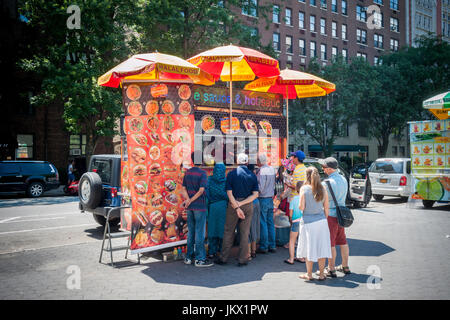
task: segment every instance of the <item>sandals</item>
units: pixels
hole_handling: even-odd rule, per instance
[[[336,270],[344,273],[345,274],[351,274],[351,272],[348,266],[347,267],[343,267],[341,264],[340,266],[336,267]]]
[[[312,281],[315,279],[312,277],[310,278],[306,273],[304,274],[302,274],[298,277],[301,279],[308,281]]]
[[[291,262],[287,259],[283,261],[286,263],[292,265],[294,265],[294,262]]]
[[[256,257],[256,251],[252,251],[254,252],[251,252],[251,257],[254,258]]]
[[[329,270],[327,266],[324,270],[325,271],[325,275],[326,277],[337,278],[337,275],[336,270]],[[318,271],[320,270],[316,271],[316,275],[320,276],[320,271]]]
[[[294,261],[302,263],[305,263],[305,261],[303,261],[299,258],[295,258]]]

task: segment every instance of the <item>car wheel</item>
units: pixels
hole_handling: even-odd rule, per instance
[[[91,209],[95,209],[101,202],[103,189],[102,188],[102,182],[100,177],[97,173],[93,172],[87,172],[82,175],[79,184],[79,188],[78,193],[80,201],[84,207]]]
[[[423,206],[428,209],[432,208],[435,202],[436,201],[430,200],[422,200]]]
[[[103,216],[95,214],[93,214],[93,217],[96,222],[101,225],[104,226],[106,225],[106,218]],[[120,219],[116,218],[112,219],[110,219],[109,223],[111,228],[115,227],[120,223]]]
[[[42,183],[38,182],[31,182],[27,189],[27,195],[30,197],[36,198],[41,196],[42,195],[44,191],[44,187]]]
[[[373,198],[377,201],[381,201],[384,197],[384,195],[381,195],[373,194]]]

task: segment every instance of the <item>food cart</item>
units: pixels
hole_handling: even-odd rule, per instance
[[[203,160],[207,159],[209,154],[216,162],[223,161],[229,170],[235,167],[235,155],[240,152],[248,153],[250,162],[256,163],[257,153],[267,153],[269,164],[278,167],[280,159],[286,157],[286,119],[283,115],[282,95],[240,90],[233,90],[233,110],[231,128],[228,111],[230,100],[229,90],[224,87],[208,87],[199,85],[173,82],[130,81],[123,81],[122,87],[123,105],[125,116],[123,121],[122,156],[122,193],[130,196],[123,198],[131,203],[132,210],[126,211],[122,214],[122,227],[131,231],[131,253],[140,253],[174,247],[186,244],[187,232],[187,216],[181,205],[183,201],[181,194],[183,177],[186,166],[191,163],[191,151],[202,150],[204,155]],[[207,166],[205,160],[201,167],[212,174],[212,166]]]
[[[448,108],[442,108],[442,103],[439,107],[432,103],[440,101],[432,98],[424,101],[424,108],[429,109],[439,120],[434,120],[409,122],[410,130],[409,128],[411,155],[411,171],[413,178],[413,198],[421,200],[426,208],[431,208],[435,202],[450,202],[450,120],[448,117]]]

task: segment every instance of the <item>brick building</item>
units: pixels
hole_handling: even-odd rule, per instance
[[[330,64],[335,56],[340,55],[346,58],[360,56],[368,60],[369,64],[377,64],[380,58],[385,52],[394,51],[405,45],[405,0],[288,0],[284,1],[249,0],[255,6],[272,6],[268,23],[258,15],[258,10],[242,9],[242,17],[249,22],[256,22],[258,31],[264,46],[272,42],[280,62],[280,67],[298,70],[304,69],[315,56],[321,64]]]

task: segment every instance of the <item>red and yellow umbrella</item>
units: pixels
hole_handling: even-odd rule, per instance
[[[230,119],[232,119],[232,81],[249,81],[253,80],[257,77],[273,77],[280,74],[279,65],[277,60],[256,50],[232,45],[213,48],[186,60],[214,76],[215,80],[219,79],[230,82]]]
[[[206,85],[210,85],[214,84],[214,77],[196,66],[176,56],[155,52],[153,53],[141,54],[135,55],[121,63],[98,78],[98,85],[112,87],[118,87],[121,82],[125,80],[142,81],[155,80],[165,82],[171,82],[192,83]]]
[[[286,116],[288,120],[288,99],[315,97],[324,96],[336,90],[335,84],[311,74],[299,71],[285,69],[281,71],[279,76],[270,78],[260,78],[246,85],[244,89],[254,91],[275,93],[282,94],[286,101]],[[288,147],[289,130],[288,121],[287,122],[287,145]]]

